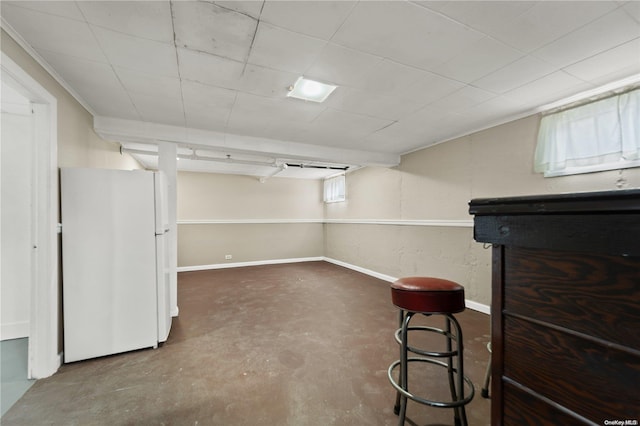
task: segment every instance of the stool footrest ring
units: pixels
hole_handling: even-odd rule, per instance
[[[447,358],[459,355],[458,354],[458,349],[455,350],[444,352],[427,351],[422,349],[417,348],[407,345],[407,351],[417,354],[429,357],[438,357]],[[434,332],[445,336],[450,339],[455,340],[455,336],[451,333],[441,329],[433,327],[425,326],[409,326],[407,331],[425,331]],[[398,344],[402,345],[401,338],[402,328],[398,328],[395,333],[395,339]]]
[[[404,396],[414,401],[430,406],[446,408],[456,408],[467,404],[473,399],[475,391],[473,384],[467,376],[463,376],[464,381],[466,382],[470,389],[469,395],[463,399],[456,401],[435,401],[426,399],[412,394],[400,387],[394,379],[392,374],[394,369],[400,365],[400,359],[391,364],[388,370],[388,377],[393,387]],[[409,357],[406,362],[424,362],[433,364],[448,368],[450,367],[447,363],[437,360],[427,358],[413,357]],[[454,373],[457,373],[457,369],[451,368]],[[458,390],[463,394],[462,390]]]

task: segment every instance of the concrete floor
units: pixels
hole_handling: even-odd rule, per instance
[[[64,365],[53,377],[38,381],[1,419],[2,425],[268,425],[396,425],[398,419],[393,413],[395,392],[387,380],[387,367],[399,354],[393,335],[397,322],[397,311],[391,303],[388,283],[326,262],[308,262],[183,273],[179,274],[179,295],[180,317],[175,319],[169,339],[160,349],[143,350]],[[464,331],[466,372],[476,386],[476,398],[466,407],[470,425],[490,425],[490,401],[479,396],[488,357],[489,316],[470,310],[457,315]],[[409,402],[407,425],[453,425],[453,410],[425,407]],[[429,396],[446,395],[447,387],[446,375],[436,367],[435,371],[418,372],[421,378],[410,375],[410,383],[423,383],[411,389],[429,392]]]

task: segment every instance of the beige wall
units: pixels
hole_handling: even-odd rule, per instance
[[[272,178],[261,184],[257,178],[249,176],[180,172],[177,179],[178,202],[178,267],[185,267],[229,263],[285,259],[323,256],[323,225],[322,181],[314,180]],[[233,259],[224,259],[228,253]]]
[[[274,177],[261,184],[257,177],[237,175],[214,174],[191,172],[179,172],[177,182],[178,196],[177,221],[194,220],[290,219],[315,219],[320,221],[323,217],[322,182],[317,180],[281,178]]]
[[[243,262],[248,262],[315,257],[323,256],[323,223],[277,223],[273,224],[245,223],[235,224],[200,224],[178,225],[178,267],[184,267]],[[231,255],[232,259],[226,260],[225,255]]]
[[[468,203],[471,198],[603,190],[640,187],[640,169],[633,169],[554,178],[545,178],[533,172],[533,157],[539,120],[539,116],[531,116],[403,156],[401,164],[393,169],[366,168],[347,175],[347,202],[325,205],[325,218],[332,220],[348,219],[445,220],[471,220],[468,211]],[[434,275],[457,280],[465,286],[468,299],[484,304],[490,304],[490,252],[473,241],[471,227],[349,224],[325,224],[325,256],[393,276]]]

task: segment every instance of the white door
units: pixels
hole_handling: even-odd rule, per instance
[[[2,89],[1,146],[1,230],[1,262],[0,293],[2,294],[0,312],[0,339],[5,340],[28,337],[29,333],[31,281],[32,275],[32,193],[33,118],[30,101],[4,83]]]

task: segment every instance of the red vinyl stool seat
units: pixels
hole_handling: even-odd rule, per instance
[[[397,391],[396,404],[393,411],[399,415],[399,425],[404,425],[408,399],[429,406],[454,409],[456,425],[467,425],[465,405],[471,401],[474,395],[474,387],[469,378],[464,376],[463,363],[463,346],[462,331],[458,322],[453,314],[464,311],[465,307],[464,287],[452,281],[429,277],[408,277],[399,279],[391,284],[392,303],[400,309],[399,327],[395,334],[395,339],[400,345],[400,359],[391,364],[388,370],[388,376],[391,383]],[[443,401],[430,400],[413,394],[409,391],[408,380],[408,367],[410,362],[421,362],[446,367],[451,400]],[[433,351],[409,346],[409,331],[430,332],[446,336],[446,351]],[[445,329],[428,326],[410,326],[410,321],[417,314],[428,316],[437,315],[445,317]],[[400,366],[399,379],[394,378],[393,371]],[[416,357],[408,357],[409,352],[420,355]],[[465,397],[465,387],[470,390]],[[457,361],[454,366],[453,358]]]

